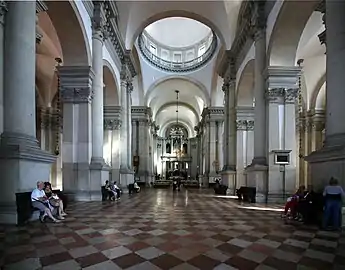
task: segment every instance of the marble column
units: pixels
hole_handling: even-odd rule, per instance
[[[115,182],[115,180],[118,184],[120,180],[119,170],[120,166],[120,136],[121,122],[117,117],[115,118],[108,118],[108,117],[104,119],[104,129],[105,137],[107,138],[108,142],[107,148],[109,149],[111,173],[110,181]]]
[[[99,186],[96,182],[90,181],[90,165],[92,153],[92,111],[91,107],[92,97],[92,82],[94,74],[90,66],[62,66],[58,68],[60,80],[60,87],[61,101],[63,104],[63,133],[62,152],[63,162],[62,166],[63,180],[63,188],[65,193],[75,200],[84,201],[97,200],[101,198],[100,193]]]
[[[247,186],[247,176],[245,172],[246,167],[250,164],[253,158],[254,150],[254,126],[253,115],[251,119],[241,118],[237,120],[237,164],[236,168],[237,180],[237,188],[240,188],[242,186]]]
[[[128,155],[127,153],[128,162],[127,160],[128,167],[132,174],[134,173],[133,170],[132,162],[133,158],[132,151],[132,124],[131,126],[132,118],[132,102],[131,93],[133,92],[133,88],[132,79],[127,83],[127,121],[129,124],[127,125],[127,129],[128,135],[127,140],[128,146],[127,151]]]
[[[120,179],[120,184],[125,190],[129,184],[134,182],[134,173],[131,167],[132,161],[131,144],[132,146],[131,139],[132,141],[131,134],[131,108],[130,93],[132,92],[133,88],[130,75],[126,65],[123,65],[121,71],[120,75],[121,81],[121,104],[122,108],[121,113],[121,120],[122,124],[121,131],[121,150]]]
[[[345,165],[345,125],[343,120],[345,112],[343,100],[345,100],[345,93],[344,89],[345,81],[345,54],[344,50],[345,44],[345,35],[343,27],[343,22],[345,14],[345,2],[341,1],[334,1],[326,0],[326,44],[327,48],[326,67],[326,108],[325,141],[322,148],[310,154],[306,159],[310,163],[310,167],[312,183],[316,189],[322,189],[328,182],[331,177],[337,178],[344,189],[345,187],[345,173],[344,169]]]
[[[268,167],[267,199],[271,201],[284,200],[286,194],[290,194],[294,192],[297,186],[296,180],[298,175],[297,164],[297,148],[296,113],[297,99],[299,92],[298,82],[301,70],[301,67],[269,67],[267,71],[267,81],[268,89],[266,94],[267,102],[267,145],[268,151],[267,158],[269,169]],[[289,154],[289,159],[288,164],[280,165],[275,162],[276,153],[283,153]]]
[[[128,146],[128,127],[127,106],[127,79],[125,71],[121,70],[121,85],[120,83],[121,90],[121,120],[122,124],[121,133],[121,147],[120,145],[121,151],[120,150],[121,156],[120,171],[125,172],[123,173],[128,172],[129,168],[128,167],[128,157],[127,159],[128,154],[127,150]]]
[[[104,132],[103,128],[104,124],[103,117],[103,86],[103,45],[105,37],[106,20],[103,15],[103,3],[95,1],[94,4],[94,11],[92,21],[92,68],[94,73],[94,77],[92,87],[93,92],[92,109],[92,156],[90,165],[90,169],[92,185],[102,186],[109,178],[110,167],[105,164],[103,156],[103,142]]]
[[[4,34],[5,16],[7,9],[6,2],[4,1],[0,1],[0,136],[3,131],[4,119],[4,110],[3,106],[4,106],[3,102],[4,88],[4,39]]]
[[[235,106],[236,106],[235,90],[236,82],[233,76],[229,76],[224,79],[223,89],[225,101],[224,114],[225,114],[224,131],[225,141],[224,154],[223,156],[224,160],[224,164],[222,172],[222,183],[228,186],[230,194],[235,194],[236,184],[236,110]]]
[[[254,157],[251,163],[246,169],[248,186],[256,187],[257,196],[257,200],[262,202],[267,200],[267,195],[268,186],[267,173],[268,168],[267,159],[267,151],[266,106],[265,94],[266,88],[266,83],[264,75],[266,67],[266,33],[265,28],[257,28],[254,36],[255,52],[255,70],[254,95],[255,99],[254,118],[255,125],[254,130]]]
[[[4,121],[3,132],[1,136],[0,153],[1,188],[0,191],[0,223],[17,223],[16,199],[15,192],[25,192],[30,191],[35,188],[37,180],[45,180],[49,179],[51,164],[55,161],[56,157],[40,149],[36,136],[35,79],[35,63],[36,57],[35,50],[36,40],[35,36],[36,24],[36,2],[28,1],[13,1],[7,3],[8,10],[6,14],[4,54],[4,100],[3,104],[4,114]]]

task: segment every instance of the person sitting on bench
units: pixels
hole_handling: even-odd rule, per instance
[[[63,201],[55,194],[52,192],[52,188],[50,183],[49,182],[45,182],[44,185],[45,186],[44,189],[45,195],[47,196],[49,204],[51,211],[56,208],[58,211],[58,216],[60,220],[66,219],[63,217],[68,215],[64,212],[64,210]]]
[[[53,222],[57,223],[61,221],[57,219],[56,219],[49,208],[48,201],[48,199],[43,189],[44,189],[44,184],[42,181],[38,181],[37,184],[37,188],[32,191],[31,196],[32,206],[40,211],[44,213],[40,218],[43,223],[45,217],[47,216],[53,220]]]
[[[110,198],[108,199],[110,200],[115,200],[116,196],[116,193],[113,192],[111,186],[108,179],[107,181],[106,179],[105,185],[104,187],[108,195],[106,199]]]
[[[140,192],[140,188],[136,181],[134,183],[134,188],[136,193],[139,193]]]
[[[111,185],[111,189],[115,196],[115,200],[120,200],[121,194],[121,189],[117,186],[117,182],[116,181],[112,184],[114,185]]]
[[[288,213],[289,209],[291,212],[291,217],[293,218],[297,218],[297,209],[300,198],[302,198],[304,197],[305,187],[303,184],[302,186],[300,186],[296,193],[292,196],[288,198],[286,203],[285,206],[283,217],[286,217]]]

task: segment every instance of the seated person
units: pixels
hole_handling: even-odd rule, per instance
[[[105,185],[105,190],[106,190],[108,194],[107,198],[111,199],[109,200],[114,200],[116,197],[116,193],[114,194],[111,187],[109,180],[106,180]]]
[[[136,181],[134,183],[134,188],[137,194],[138,193],[140,192],[140,188]]]
[[[60,220],[66,219],[63,217],[67,215],[64,211],[63,201],[55,194],[52,191],[51,185],[49,182],[45,182],[44,185],[45,185],[44,190],[46,196],[47,196],[49,204],[51,211],[53,211],[56,207],[58,211],[58,216]]]
[[[33,207],[38,209],[42,212],[44,212],[44,213],[40,218],[43,223],[45,217],[47,216],[49,217],[56,223],[60,222],[59,220],[54,217],[50,209],[49,208],[47,195],[46,197],[44,190],[44,184],[42,181],[38,181],[40,182],[37,182],[37,188],[32,191],[31,196],[32,205]]]
[[[117,182],[115,181],[113,185],[111,185],[111,189],[115,196],[115,200],[120,200],[121,194],[121,189],[117,186]]]
[[[285,206],[283,217],[285,217],[290,209],[291,212],[291,216],[294,218],[296,218],[297,212],[297,208],[299,200],[304,197],[305,187],[304,185],[300,186],[296,193],[291,197],[288,198],[286,203]]]

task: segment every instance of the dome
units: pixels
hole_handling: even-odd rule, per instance
[[[195,20],[187,18],[181,17],[173,17],[169,18],[166,18],[155,22],[146,27],[145,30],[155,41],[167,47],[178,48],[183,48],[192,46],[201,42],[210,36],[212,32],[210,28],[203,24]]]

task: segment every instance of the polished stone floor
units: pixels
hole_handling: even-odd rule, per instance
[[[209,191],[185,190],[175,194],[170,190],[148,190],[130,197],[125,194],[120,202],[93,202],[75,203],[68,208],[69,217],[61,224],[33,222],[25,227],[1,227],[0,234],[1,269],[17,269],[21,270],[42,269],[62,269],[66,270],[81,269],[115,270],[120,269],[143,270],[167,269],[182,270],[203,269],[208,270],[215,269],[266,270],[279,269],[283,270],[306,269],[345,269],[345,233],[322,232],[315,228],[307,228],[302,225],[297,227],[284,224],[276,207],[269,209],[259,205],[239,205],[236,201],[224,198],[215,198]]]

